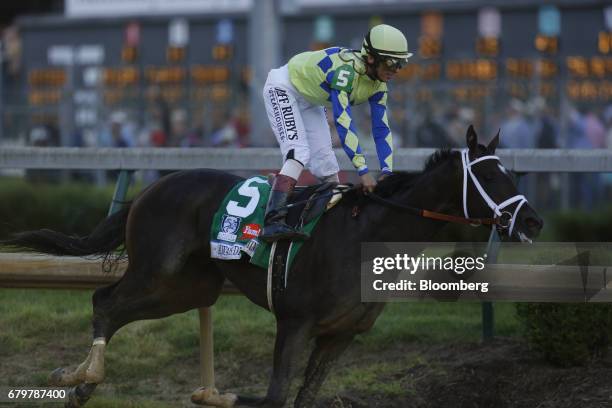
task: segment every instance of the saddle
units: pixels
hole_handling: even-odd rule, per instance
[[[301,229],[319,216],[328,209],[332,208],[341,198],[343,192],[353,186],[347,185],[340,185],[336,183],[329,182],[311,186],[297,186],[288,202],[290,206],[286,219],[287,224],[297,229]],[[291,263],[289,258],[292,246],[303,244],[284,240],[280,240],[272,244],[268,267],[268,304],[271,311],[275,313],[275,307],[278,311],[286,287]]]
[[[332,202],[328,208],[328,205],[336,195],[332,191],[340,186],[337,183],[328,182],[310,186],[296,186],[293,193],[289,199],[288,205],[292,205],[288,212],[286,222],[291,226],[297,228],[307,224],[323,213],[327,209],[332,207],[340,197],[340,192],[337,193],[337,200]]]

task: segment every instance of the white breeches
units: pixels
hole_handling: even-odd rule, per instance
[[[324,178],[338,173],[339,167],[332,147],[330,130],[327,121],[324,107],[311,104],[293,86],[290,81],[287,64],[280,68],[271,70],[264,87],[263,96],[266,109],[272,129],[280,146],[284,161],[291,158],[300,161],[316,178]],[[293,149],[293,157],[290,156]]]

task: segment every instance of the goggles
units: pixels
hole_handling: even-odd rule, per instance
[[[407,59],[401,59],[390,57],[381,57],[381,61],[385,66],[386,67],[390,69],[394,69],[398,70],[401,69],[406,66],[408,62]]]

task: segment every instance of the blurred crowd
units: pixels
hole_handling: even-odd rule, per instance
[[[543,98],[535,98],[525,102],[512,98],[505,108],[491,113],[484,124],[484,129],[501,129],[501,147],[510,148],[575,148],[581,149],[612,148],[612,104],[605,106],[569,106],[567,115],[562,119],[557,109],[548,106]],[[437,112],[430,107],[424,107],[421,119],[415,128],[415,145],[421,147],[462,147],[465,143],[465,129],[472,123],[483,123],[473,108],[454,106],[443,112]]]
[[[428,147],[433,148],[465,146],[465,131],[470,124],[475,124],[483,139],[489,139],[500,129],[500,148],[570,148],[585,149],[612,148],[612,104],[605,106],[568,106],[563,116],[557,107],[549,106],[543,98],[535,98],[527,101],[512,99],[504,106],[488,112],[468,106],[425,104],[401,119],[391,115],[391,127],[395,134],[394,143],[396,147]],[[182,108],[169,106],[161,97],[153,97],[144,115],[137,117],[126,110],[119,109],[109,112],[105,121],[93,131],[75,130],[70,138],[69,145],[80,147],[96,146],[103,147],[230,147],[239,148],[251,146],[249,110],[245,103],[240,103],[231,109],[213,111],[207,118]],[[541,174],[533,176],[533,192],[544,207],[554,207],[559,198],[560,185],[570,183],[570,206],[577,208],[591,208],[603,199],[612,198],[612,174],[574,174],[565,181],[557,174]],[[29,144],[39,146],[60,145],[60,133],[56,125],[35,126],[29,133]],[[373,140],[368,135],[369,121],[367,108],[354,109],[361,141],[366,152],[374,148]],[[335,147],[341,146],[328,111],[328,119]],[[150,183],[160,175],[156,172],[148,172],[144,180]]]
[[[470,123],[481,123],[481,127],[488,130],[487,139],[500,130],[500,147],[522,149],[547,148],[596,149],[607,148],[612,149],[612,103],[605,106],[568,106],[566,115],[561,115],[558,109],[548,106],[543,98],[535,98],[526,102],[512,98],[504,109],[491,113],[484,124],[474,109],[465,107],[452,107],[445,111],[437,112],[435,108],[425,107],[414,130],[414,145],[421,147],[463,147],[465,143],[465,132]],[[569,186],[568,204],[574,208],[591,209],[599,203],[612,198],[612,174],[582,173],[571,173],[566,181],[561,179],[561,175],[543,173],[532,176],[532,195],[538,196],[537,203],[546,208],[554,208],[559,197],[561,184],[565,181]],[[411,144],[408,139],[403,145]]]
[[[95,145],[102,147],[234,147],[240,148],[249,146],[249,124],[248,115],[245,108],[237,108],[230,112],[220,111],[214,114],[207,130],[204,126],[202,119],[193,118],[190,120],[187,110],[181,108],[169,110],[164,105],[152,110],[145,120],[143,125],[139,127],[135,121],[127,116],[126,112],[120,110],[112,112],[109,116],[106,124],[100,129]],[[78,135],[75,144],[88,145],[89,143],[78,141]]]
[[[485,120],[477,109],[452,105],[446,108],[438,108],[426,105],[405,117],[408,126],[390,121],[396,147],[463,147],[465,143],[465,133],[468,126],[473,123],[481,133],[501,129],[501,148],[576,148],[581,149],[612,148],[612,105],[591,107],[583,106],[568,106],[568,113],[563,120],[556,107],[550,108],[541,97],[525,102],[515,99],[510,100],[506,107],[495,112],[490,112]],[[183,108],[170,109],[166,103],[160,101],[148,110],[140,120],[124,110],[116,110],[109,112],[105,121],[92,134],[76,129],[71,137],[69,145],[83,147],[247,147],[251,146],[249,108],[242,104],[232,109],[214,111],[207,120]],[[30,129],[28,144],[39,146],[60,145],[60,140],[58,127],[48,123]],[[361,142],[367,147],[370,143],[367,117],[357,117]],[[328,111],[328,118],[334,145],[339,147],[339,141]]]
[[[190,126],[187,110],[182,109],[176,109],[170,112],[156,110],[140,129],[134,121],[130,120],[124,111],[116,111],[111,113],[106,124],[100,131],[96,145],[102,147],[247,147],[249,143],[249,124],[245,114],[239,110],[230,113],[222,112],[214,116],[211,129],[208,131],[201,125]]]

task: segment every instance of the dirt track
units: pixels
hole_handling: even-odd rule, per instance
[[[487,344],[425,345],[417,343],[395,344],[374,353],[359,343],[351,346],[332,371],[318,399],[317,408],[537,408],[612,408],[612,358],[586,367],[557,368],[542,361],[517,339],[498,338]],[[135,377],[119,382],[112,370],[87,407],[105,407],[104,398],[118,398],[113,407],[138,407],[151,405],[142,400],[154,401],[162,407],[190,407],[189,396],[199,383],[197,355],[176,359],[167,367],[144,380]],[[270,371],[270,355],[252,359],[230,354],[219,353],[217,361],[217,385],[220,390],[255,395],[264,395]],[[3,374],[10,384],[22,384],[24,375],[35,373],[42,387],[49,369],[59,366],[41,362],[53,355],[53,361],[77,361],[83,354],[81,350],[65,349],[51,343],[48,348],[40,347],[31,353],[2,358]],[[338,378],[342,378],[342,386],[337,388]]]
[[[612,407],[612,361],[599,362],[588,367],[556,368],[540,360],[523,345],[514,340],[497,339],[487,344],[448,346],[438,346],[420,351],[427,362],[396,373],[393,377],[401,378],[407,392],[402,396],[369,395],[347,392],[321,402],[317,407],[354,408],[379,407],[400,408],[440,408],[444,407],[461,408],[595,408]],[[349,352],[349,358],[343,361],[361,358]],[[399,350],[390,350],[385,353],[394,354]],[[385,355],[378,355],[378,359],[386,359]]]

